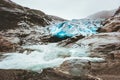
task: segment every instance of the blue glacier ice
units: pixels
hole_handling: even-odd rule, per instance
[[[55,24],[50,26],[49,28],[50,34],[51,34],[56,37],[60,38],[64,38],[71,37],[79,35],[88,36],[94,34],[96,34],[99,27],[103,26],[102,25],[101,22],[102,24],[103,19],[74,19],[70,21],[67,21]]]

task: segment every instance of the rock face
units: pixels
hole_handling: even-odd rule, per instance
[[[111,33],[102,33],[98,34],[88,37],[87,37],[76,42],[76,44],[80,46],[81,45],[88,45],[89,46],[89,50],[92,52],[94,52],[94,51],[98,53],[100,52],[101,53],[108,53],[112,51],[119,50],[120,48],[120,33],[118,32],[115,32]]]
[[[120,75],[119,71],[119,67],[118,67],[120,64],[119,60],[120,62],[120,33],[118,32],[112,32],[110,33],[101,33],[87,37],[84,38],[75,42],[73,46],[79,47],[83,46],[87,46],[89,47],[88,49],[91,57],[97,57],[104,58],[105,60],[105,62],[102,62],[98,63],[100,62],[95,63],[91,62],[89,69],[90,70],[90,74],[94,76],[98,77],[104,80],[118,80],[120,79],[119,75]],[[66,68],[65,70],[69,69],[70,68]],[[71,64],[74,65],[74,64],[75,63]],[[65,64],[64,66],[66,67]],[[66,65],[69,66],[71,65]],[[76,60],[75,62],[77,62]]]
[[[8,40],[10,40],[11,36],[14,40],[16,39],[20,41],[19,43],[20,45],[31,44],[31,43],[34,44],[40,44],[46,41],[40,40],[47,34],[43,34],[45,33],[45,29],[44,27],[48,25],[53,24],[56,22],[60,22],[65,21],[64,19],[54,16],[48,15],[41,11],[32,9],[25,7],[23,7],[15,3],[10,0],[0,0],[0,35],[3,35],[1,36],[7,37]],[[48,37],[50,37],[49,33],[48,35],[47,33]]]
[[[116,12],[115,12],[114,16],[117,16],[115,17],[120,16],[120,6]]]
[[[1,0],[0,3],[0,30],[12,29],[16,28],[21,27],[20,24],[25,23],[31,27],[35,25],[44,26],[49,25],[53,20],[52,18],[47,15],[43,12],[38,10],[30,9],[26,7],[23,7],[9,0]],[[61,18],[61,20],[59,19],[60,20],[58,21],[65,20]],[[23,26],[26,27],[28,26]]]
[[[108,11],[104,11],[98,12],[94,14],[87,17],[89,19],[96,19],[100,18],[107,19],[111,17],[115,14],[116,10],[112,10]]]
[[[115,13],[113,17],[111,17],[105,21],[103,27],[102,27],[97,31],[102,32],[118,32],[116,31],[120,32],[120,7]]]
[[[97,57],[106,59],[105,60],[105,62],[101,62],[99,63],[100,62],[95,63],[97,62],[92,62],[88,65],[83,67],[88,67],[86,68],[89,70],[85,71],[85,72],[90,71],[90,73],[89,74],[100,78],[104,80],[119,80],[120,78],[119,76],[120,74],[118,70],[119,70],[120,61],[119,63],[120,59],[120,32],[111,32],[109,33],[101,33],[97,34],[87,37],[86,37],[75,42],[74,43],[70,43],[64,46],[74,47],[72,46],[74,46],[78,48],[79,47],[84,46],[88,46],[88,52],[91,54],[88,56],[93,57]],[[81,63],[72,59],[71,63],[68,61],[63,63],[62,66],[63,72],[66,71],[67,73],[69,72],[76,73],[74,72],[79,73],[80,73],[79,70],[82,66],[78,64],[75,64],[76,62]],[[69,71],[73,69],[75,68],[78,70],[71,71]],[[67,42],[64,42],[60,44],[64,44]],[[78,65],[79,65],[79,67],[75,66]],[[84,69],[82,69],[83,71],[84,72]],[[72,40],[70,41],[72,42]],[[72,62],[73,61],[73,64]]]
[[[11,29],[18,28],[18,27],[22,21],[26,23],[31,26],[34,25],[38,25],[43,26],[48,25],[51,20],[46,14],[41,11],[31,9],[27,8],[21,6],[16,4],[9,0],[1,0],[0,3],[0,30],[9,29]]]

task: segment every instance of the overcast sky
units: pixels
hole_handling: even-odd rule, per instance
[[[11,0],[21,5],[31,8],[41,10],[47,14],[51,15],[55,15],[66,19],[78,19],[83,18],[99,11],[106,10],[111,10],[119,7],[120,5],[120,0]]]

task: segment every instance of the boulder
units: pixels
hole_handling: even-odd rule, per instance
[[[64,62],[63,63],[60,67],[60,70],[64,72],[65,73],[70,74],[68,75],[75,76],[84,77],[88,75],[90,70],[91,65],[89,61],[85,60],[87,61],[83,61],[79,59],[70,59],[72,60],[68,60]]]
[[[15,51],[18,46],[18,44],[10,42],[9,40],[4,37],[0,36],[0,52],[8,52]]]
[[[69,38],[65,40],[63,40],[57,44],[60,46],[69,47],[72,45],[77,41],[85,37],[81,35],[77,36],[74,37],[70,38]]]

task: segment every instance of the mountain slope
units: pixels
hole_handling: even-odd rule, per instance
[[[30,9],[26,7],[23,7],[9,0],[0,0],[0,30],[9,29],[11,29],[16,28],[21,26],[19,25],[22,21],[23,22],[30,26],[30,27],[35,25],[44,26],[49,25],[53,20],[52,18],[47,15],[43,12],[39,10]],[[63,20],[62,21],[65,19],[62,19],[60,20],[59,21]]]
[[[86,18],[92,19],[103,18],[108,18],[114,15],[114,14],[116,10],[111,10],[109,11],[101,11],[91,15]]]
[[[103,25],[105,25],[98,30],[100,32],[120,32],[120,8],[118,8],[114,15],[114,16],[111,17],[106,20]]]

